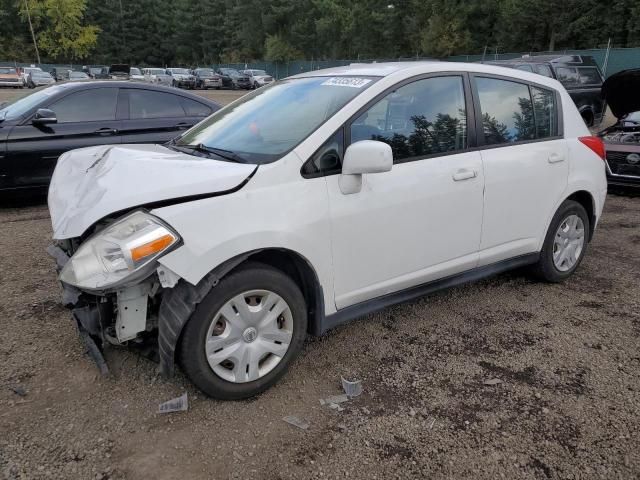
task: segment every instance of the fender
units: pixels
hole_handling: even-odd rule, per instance
[[[175,368],[175,351],[183,328],[199,304],[210,291],[217,286],[221,279],[235,268],[253,256],[258,256],[266,250],[258,249],[239,255],[224,262],[217,267],[194,285],[184,280],[180,280],[173,288],[165,290],[160,307],[158,318],[158,345],[160,368],[160,373],[166,377],[172,376]],[[300,287],[306,294],[309,318],[309,334],[320,335],[324,332],[325,316],[323,293],[316,272],[307,260],[294,252],[288,252],[305,262],[304,272],[299,272],[302,278]]]

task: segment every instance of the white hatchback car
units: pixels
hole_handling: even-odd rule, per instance
[[[557,81],[530,73],[486,65],[434,62],[352,65],[301,74],[254,91],[222,109],[166,145],[110,145],[70,151],[60,158],[51,183],[49,202],[55,242],[48,251],[57,258],[65,299],[91,352],[105,368],[96,345],[152,342],[158,347],[161,372],[172,374],[175,360],[198,387],[213,398],[238,399],[258,394],[279,380],[300,351],[307,333],[318,335],[355,317],[447,287],[530,264],[541,279],[553,282],[565,280],[579,266],[602,211],[607,189],[602,141],[591,136],[568,93]]]

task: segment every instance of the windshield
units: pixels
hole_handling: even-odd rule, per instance
[[[51,86],[33,93],[24,97],[15,100],[0,108],[0,119],[12,120],[20,117],[37,105],[58,92],[64,87],[56,86]]]
[[[197,146],[232,152],[248,163],[262,164],[277,160],[297,145],[346,104],[375,82],[376,78],[336,77],[311,77],[313,78],[290,79],[274,83],[267,87],[259,89],[217,112],[184,134],[175,145],[182,146]]]
[[[164,70],[160,69],[148,69],[149,73],[153,75],[163,75],[165,74]]]
[[[0,67],[0,74],[15,74],[17,73],[15,69],[13,68],[6,68]]]
[[[220,70],[223,74],[231,76],[239,76],[240,74],[237,70],[233,69],[225,68],[220,69]]]
[[[102,67],[91,67],[88,69],[90,73],[94,75],[99,74],[102,72]]]
[[[266,71],[262,70],[253,70],[249,71],[249,73],[254,76],[265,76],[267,75]]]
[[[181,68],[174,68],[170,69],[171,72],[177,74],[189,74],[189,72],[187,69]]]
[[[86,74],[82,72],[70,72],[69,74],[69,78],[72,79],[84,79],[88,78],[87,74]]]
[[[31,74],[33,77],[42,78],[52,78],[50,74],[46,72],[38,71],[34,71],[36,72],[31,72]]]
[[[130,74],[133,75],[140,75],[141,73],[139,69],[134,67],[130,68]]]
[[[198,75],[202,77],[209,77],[214,76],[214,74],[213,70],[209,70],[211,69],[207,70],[197,70]]]

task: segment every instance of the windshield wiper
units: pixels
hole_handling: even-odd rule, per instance
[[[239,163],[247,163],[245,159],[241,157],[232,151],[218,148],[210,147],[201,143],[196,145],[181,145],[181,147],[188,148],[198,151],[206,153],[211,153],[220,157],[226,160],[233,161]]]

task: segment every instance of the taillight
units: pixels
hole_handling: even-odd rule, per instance
[[[583,137],[579,137],[578,140],[593,151],[595,153],[602,159],[604,160],[606,157],[605,151],[605,147],[604,143],[601,138],[594,136],[585,136]]]

